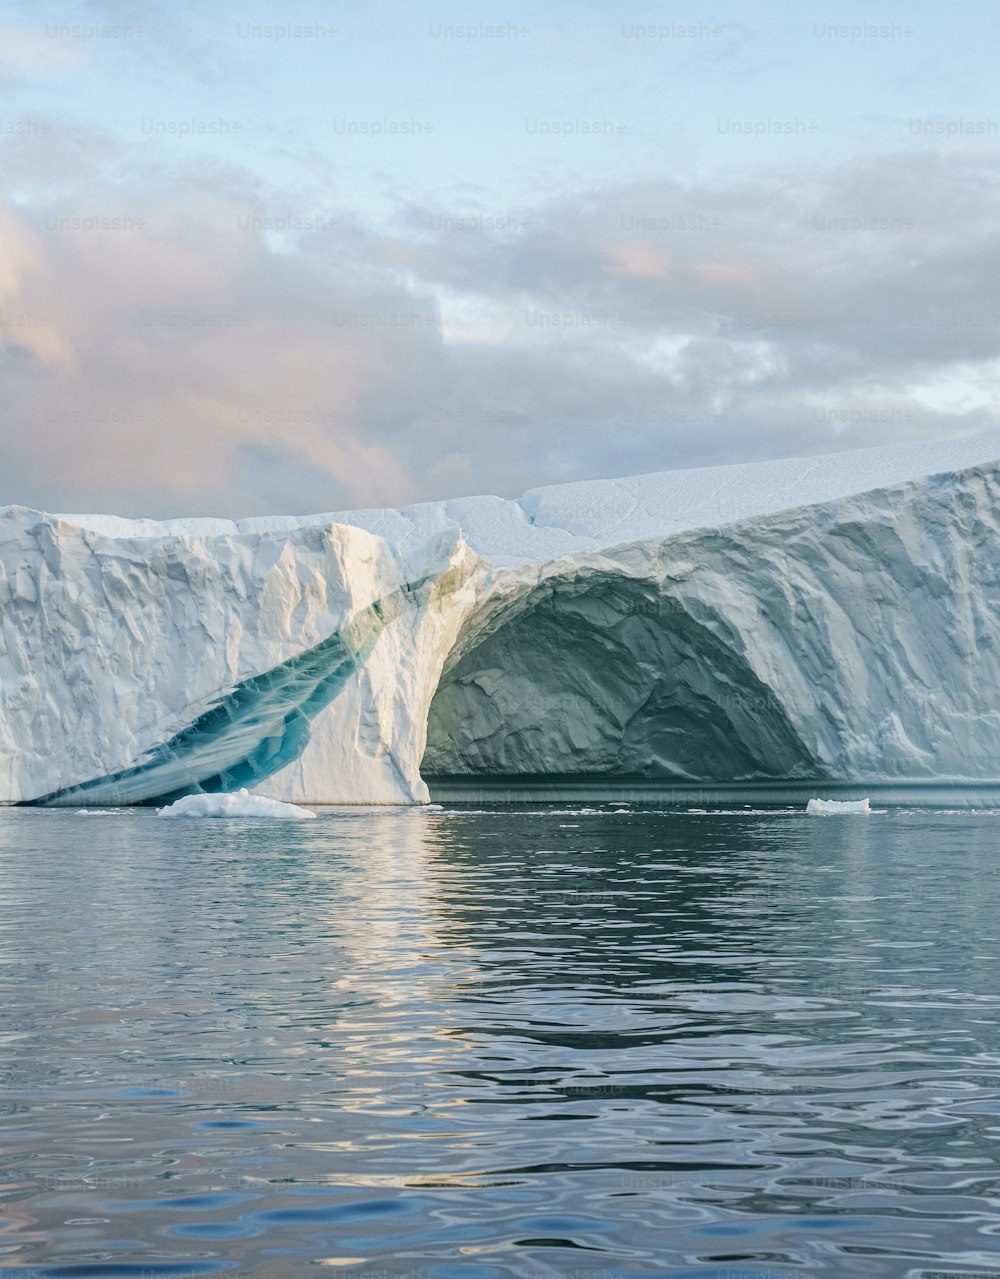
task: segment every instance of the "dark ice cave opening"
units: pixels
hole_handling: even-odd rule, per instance
[[[705,610],[697,617],[690,602],[661,592],[655,582],[618,575],[591,574],[544,585],[505,609],[480,635],[472,636],[445,674],[432,703],[422,773],[430,785],[447,778],[595,777],[671,782],[741,782],[816,778],[821,772],[800,739],[777,695],[758,678],[726,633],[727,628]]]

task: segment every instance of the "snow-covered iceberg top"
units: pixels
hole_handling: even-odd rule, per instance
[[[869,814],[871,810],[869,797],[857,800],[825,800],[821,798],[812,798],[807,802],[806,813],[812,815],[863,814]]]
[[[303,807],[250,794],[245,787],[234,793],[199,794],[186,796],[159,810],[158,816],[168,818],[258,818],[284,820],[316,819],[316,813]]]
[[[487,495],[416,504],[402,508],[376,508],[293,517],[285,516],[252,517],[236,521],[209,517],[158,520],[99,515],[64,515],[55,518],[114,538],[215,537],[237,533],[270,536],[336,524],[365,529],[399,551],[423,546],[434,532],[460,528],[465,542],[493,565],[540,564],[557,557],[700,528],[708,528],[837,500],[923,477],[954,472],[1000,458],[999,430],[964,437],[761,462],[657,472],[621,478],[587,480],[534,489],[513,500]]]

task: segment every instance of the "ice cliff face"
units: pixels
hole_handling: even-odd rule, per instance
[[[84,804],[136,803],[244,786],[269,798],[306,802],[407,803],[428,798],[422,777],[600,777],[672,783],[820,780],[852,782],[1000,781],[1000,435],[947,443],[536,489],[516,503],[487,498],[297,519],[149,521],[49,516],[13,506],[0,513],[0,800]]]
[[[202,520],[166,530],[114,520],[72,521],[11,507],[0,520],[0,663],[0,796],[7,801],[37,799],[70,804],[136,803],[198,790],[265,789],[272,798],[412,802],[427,797],[419,773],[429,702],[465,610],[474,598],[479,562],[454,529],[432,534],[399,558],[380,539],[357,528],[323,521],[252,527]]]

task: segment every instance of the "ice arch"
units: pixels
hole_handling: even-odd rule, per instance
[[[654,583],[599,572],[540,586],[495,617],[484,635],[474,636],[444,675],[430,708],[424,778],[603,775],[611,778],[673,781],[794,779],[821,775],[822,770],[796,732],[777,694],[760,680],[744,657],[705,620],[696,618],[681,599],[660,593]]]

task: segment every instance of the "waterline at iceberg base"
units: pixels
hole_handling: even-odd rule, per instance
[[[107,516],[53,516],[14,506],[0,512],[0,802],[88,805],[163,803],[188,793],[239,790],[294,803],[401,804],[436,798],[607,798],[802,802],[816,794],[909,803],[997,803],[1000,785],[1000,433],[964,439],[776,462],[666,473],[532,490],[517,502],[487,497],[302,518],[128,520]]]

